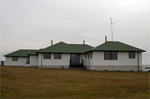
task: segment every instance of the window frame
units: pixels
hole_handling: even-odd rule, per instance
[[[118,60],[118,52],[116,51],[104,51],[104,60],[114,60]],[[116,52],[114,53],[116,53],[116,58],[115,59],[111,56],[113,56],[112,53]],[[107,52],[108,53],[110,54],[108,59],[107,57],[106,59],[106,56],[105,56]]]
[[[30,56],[27,56],[26,59],[26,64],[30,64]]]
[[[51,53],[43,53],[43,59],[51,59]],[[49,57],[45,56],[49,54],[50,56]]]
[[[17,56],[13,56],[12,59],[12,61],[18,61],[18,57]],[[16,58],[16,59],[15,60],[15,58]]]
[[[54,60],[55,59],[62,59],[62,54],[60,53],[54,53]],[[60,55],[60,58],[57,58],[55,55]]]
[[[135,54],[137,54],[133,51],[128,52],[129,54],[129,59],[135,59],[136,55]],[[134,54],[134,57],[131,57],[131,53],[135,53]]]
[[[111,52],[109,51],[104,51],[104,60],[111,60],[110,56],[111,58]],[[106,53],[108,53],[110,55],[109,58],[106,58]]]
[[[116,51],[112,51],[111,54],[111,60],[117,60],[118,60],[118,53]],[[114,59],[113,54],[113,53],[117,53],[114,55],[116,55],[115,59]]]

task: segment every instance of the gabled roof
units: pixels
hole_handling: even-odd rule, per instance
[[[36,55],[36,53],[44,53],[48,52],[53,53],[83,53],[91,51],[132,51],[141,52],[145,52],[145,50],[140,49],[129,45],[127,44],[116,41],[108,41],[98,46],[93,48],[93,47],[86,44],[69,44],[62,42],[57,43],[44,49],[36,50],[23,49],[15,51],[15,52],[10,53],[6,55],[5,56],[5,57],[9,57],[16,56],[25,57],[29,55]]]
[[[44,52],[47,53],[45,52],[56,53],[83,53],[91,49],[92,47],[93,49],[93,47],[86,44],[69,44],[62,42],[58,42],[60,43],[57,43],[54,45],[48,47],[44,49],[42,49],[36,52]]]
[[[129,45],[127,44],[116,41],[108,41],[90,50],[91,51],[134,51],[141,52],[145,52],[145,50],[140,49]]]
[[[6,55],[5,56],[5,57],[9,57],[16,56],[25,57],[29,55],[27,54],[31,54],[35,55],[37,50],[33,50],[25,49],[20,49],[22,50],[18,50],[14,52],[10,53]]]

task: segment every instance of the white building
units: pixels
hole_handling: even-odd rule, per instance
[[[6,60],[4,64],[6,66],[37,66],[37,63],[36,58],[38,57],[36,53],[37,50],[30,50],[20,49],[22,50],[18,50],[14,52],[10,53],[6,55],[5,54]],[[31,63],[30,61],[31,59]]]
[[[69,44],[62,42],[55,44],[44,49],[36,50],[19,50],[6,55],[6,60],[5,65],[8,66],[27,66],[43,68],[66,68],[83,66],[85,68],[91,70],[97,70],[120,71],[137,71],[141,70],[142,62],[142,52],[146,52],[143,50],[135,47],[119,42],[112,41],[108,41],[98,46],[93,48],[93,47],[86,44]]]
[[[89,56],[87,63],[88,69],[93,70],[100,70],[117,71],[137,71],[142,70],[142,52],[144,52],[145,51],[134,47],[120,42],[108,41],[94,48],[87,52],[90,57]]]

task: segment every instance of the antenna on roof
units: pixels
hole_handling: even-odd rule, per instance
[[[115,24],[112,22],[112,18],[110,17],[111,29],[111,37],[113,42],[113,28],[112,24]]]

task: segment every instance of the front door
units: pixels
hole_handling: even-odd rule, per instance
[[[71,54],[70,57],[71,61],[70,59],[70,64],[73,65],[79,65],[80,63],[80,54]]]

